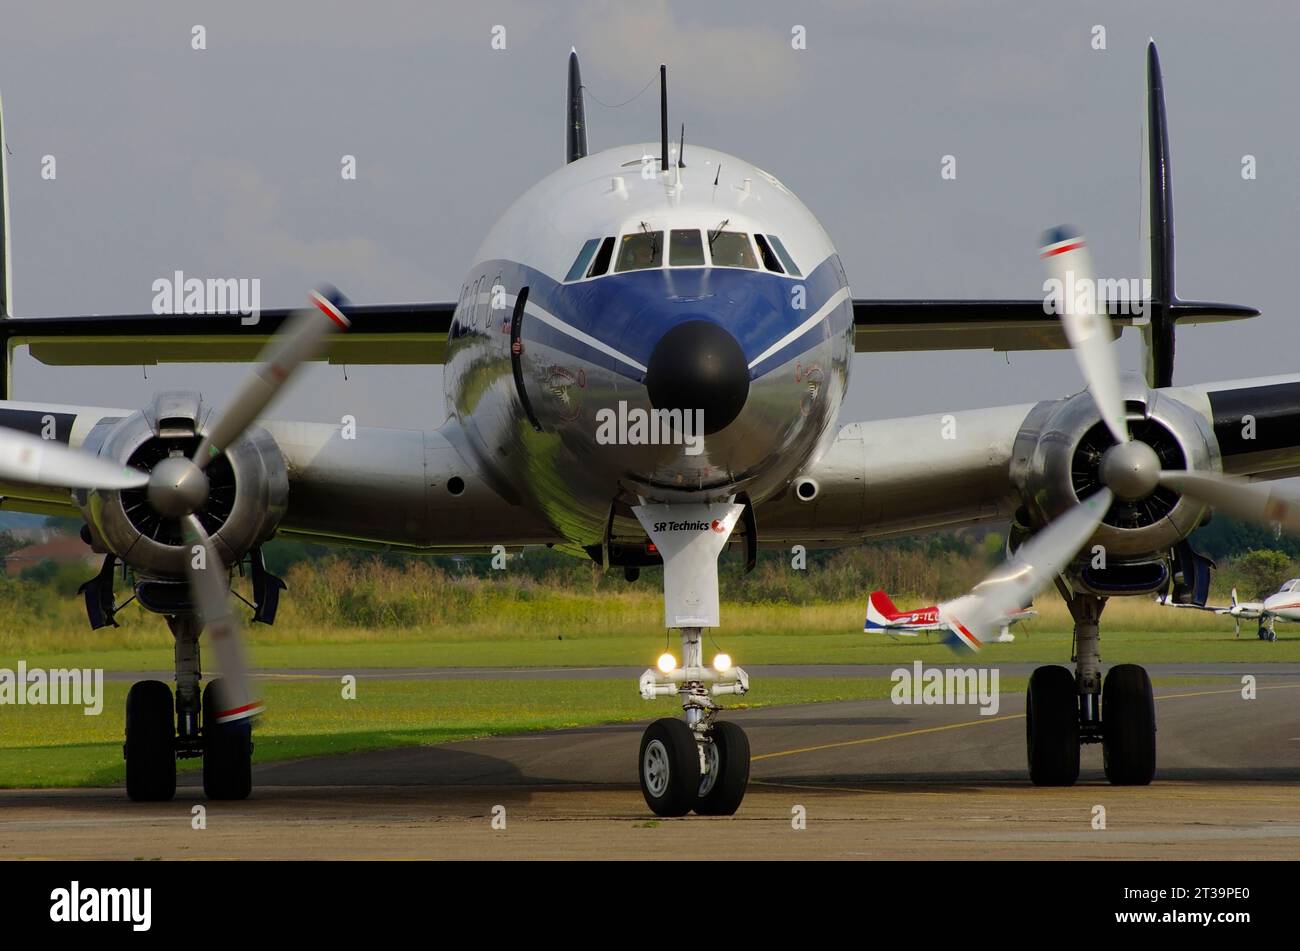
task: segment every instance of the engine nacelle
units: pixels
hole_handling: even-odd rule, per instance
[[[1038,404],[1026,420],[1014,444],[1011,476],[1022,497],[1030,529],[1038,530],[1104,486],[1100,474],[1101,457],[1115,441],[1099,415],[1092,397],[1085,391],[1063,401]],[[1146,577],[1155,585],[1157,573],[1138,566],[1168,563],[1168,552],[1201,524],[1207,508],[1161,486],[1149,496],[1135,501],[1115,500],[1096,534],[1080,554],[1086,564],[1095,546],[1103,546],[1108,565],[1128,567],[1132,590],[1147,590]],[[1220,472],[1223,463],[1209,422],[1192,408],[1130,379],[1125,381],[1125,403],[1131,436],[1153,448],[1163,469]]]
[[[283,456],[269,433],[253,425],[206,468],[211,490],[206,503],[197,513],[225,563],[234,564],[255,547],[270,539],[285,511],[288,497],[288,478]],[[182,539],[179,520],[161,517],[149,504],[144,488],[112,492],[84,489],[75,493],[97,551],[112,553],[143,575],[167,578],[184,576],[190,552]],[[83,445],[87,451],[147,471],[169,455],[191,456],[199,443],[211,411],[196,393],[166,392],[156,395],[150,407],[119,419],[103,420],[90,431]]]

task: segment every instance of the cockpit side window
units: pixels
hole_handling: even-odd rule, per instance
[[[716,231],[710,234],[710,248],[714,266],[738,267],[752,269],[757,269],[758,265],[748,234],[736,232]]]
[[[796,277],[801,276],[801,272],[796,266],[781,240],[775,235],[768,234],[767,238],[773,250],[774,250],[784,266],[786,273]]]
[[[706,264],[701,234],[698,229],[675,229],[670,232],[671,241],[669,262],[671,266],[696,266]]]
[[[661,267],[663,262],[663,232],[658,231],[636,232],[622,236],[615,272],[620,272]]]
[[[777,273],[784,273],[783,269],[775,254],[762,234],[755,233],[754,237],[764,266],[767,270]]]
[[[605,237],[602,242],[589,271],[586,277],[596,277],[605,274],[609,267],[613,252],[615,237]]]
[[[564,279],[566,283],[580,279],[586,271],[601,242],[601,238],[594,238],[585,242]]]

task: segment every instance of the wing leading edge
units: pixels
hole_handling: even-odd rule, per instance
[[[947,350],[993,350],[998,352],[1061,349],[1069,345],[1057,315],[1045,312],[1043,299],[970,300],[882,299],[854,299],[855,345],[856,352],[893,352]],[[1182,324],[1212,323],[1256,317],[1260,311],[1248,306],[1195,301],[1179,301],[1172,306],[1173,316]],[[1126,326],[1143,326],[1149,321],[1144,311],[1136,314],[1137,307],[1118,300],[1108,303],[1113,339],[1119,337]]]

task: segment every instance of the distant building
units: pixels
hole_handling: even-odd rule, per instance
[[[46,540],[14,551],[4,558],[4,568],[6,576],[15,577],[26,569],[48,561],[58,564],[82,564],[92,572],[98,571],[102,558],[94,553],[77,535],[60,534]]]

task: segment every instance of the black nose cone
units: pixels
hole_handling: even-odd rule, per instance
[[[743,408],[749,392],[749,373],[743,350],[734,337],[722,327],[704,320],[689,320],[670,329],[655,346],[648,364],[645,382],[651,404],[656,409],[691,411],[703,410],[704,434],[712,434],[723,429],[737,417]]]

